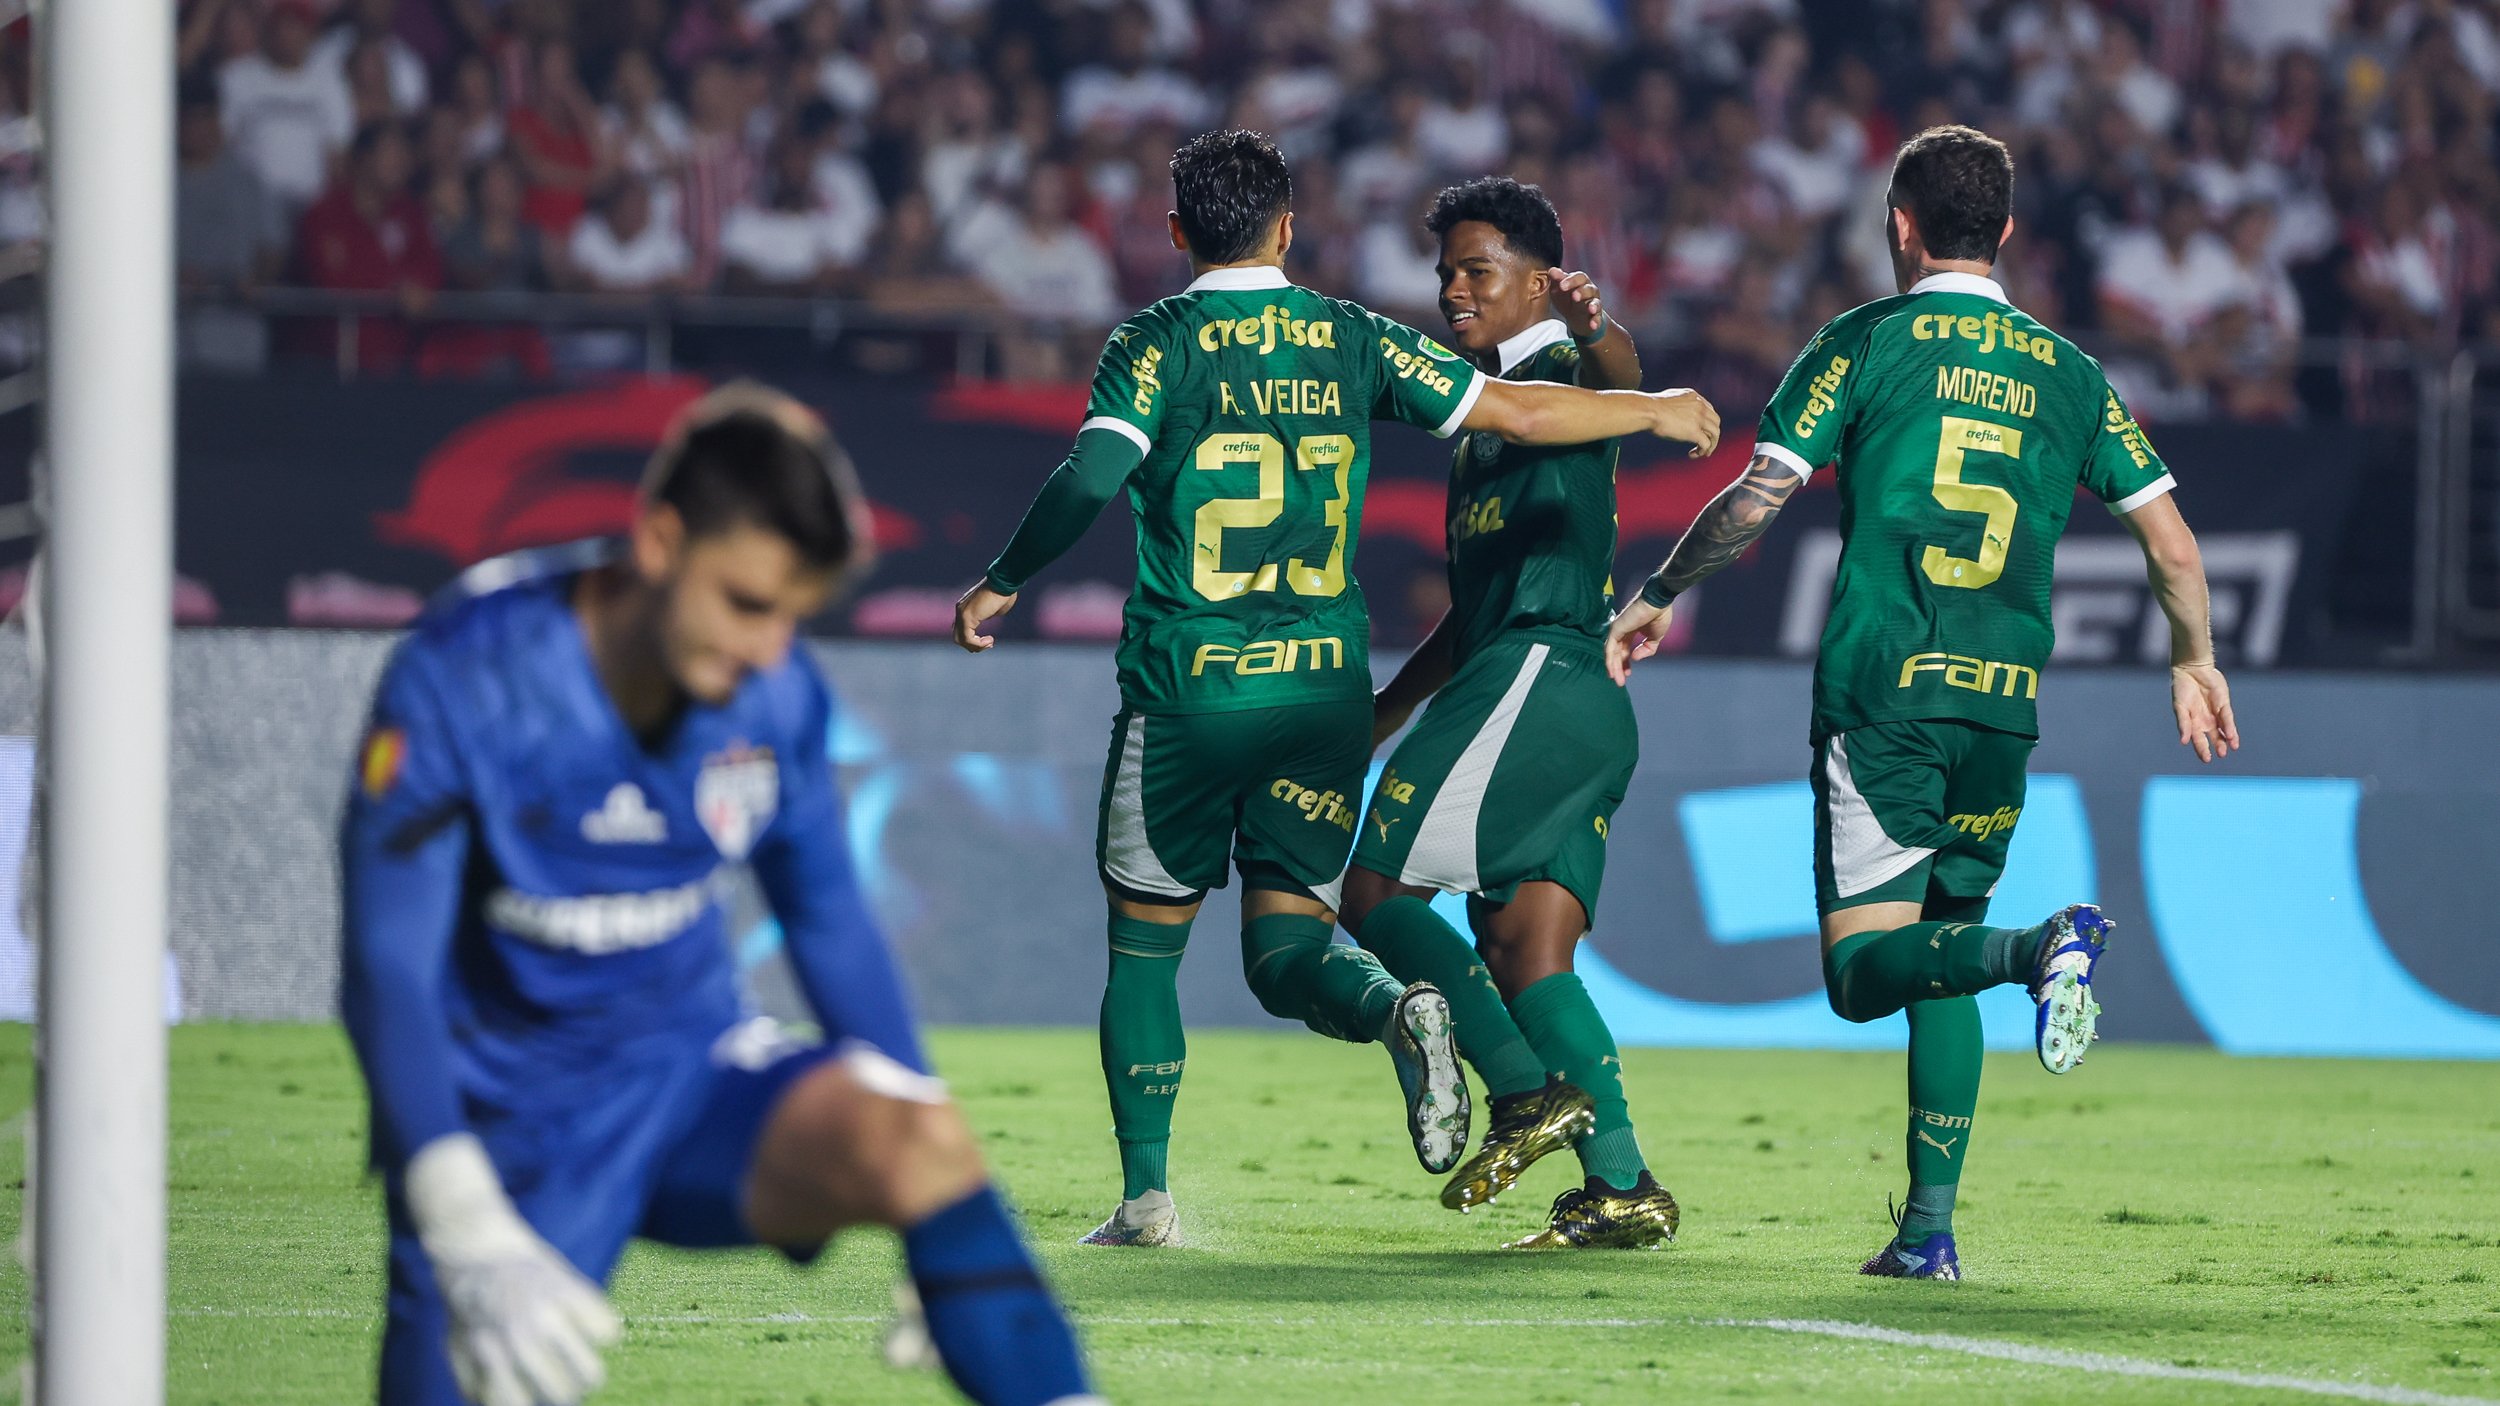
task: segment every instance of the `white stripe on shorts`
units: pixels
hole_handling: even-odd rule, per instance
[[[1854,784],[1846,754],[1845,734],[1836,734],[1827,741],[1823,762],[1828,792],[1829,842],[1837,895],[1844,898],[1876,888],[1934,855],[1935,849],[1902,847],[1885,832],[1870,805]]]
[[[1196,892],[1173,879],[1156,855],[1147,836],[1142,806],[1142,772],[1146,716],[1131,715],[1121,741],[1121,754],[1109,804],[1103,856],[1104,871],[1116,883],[1139,892],[1184,898]]]
[[[1434,886],[1448,892],[1476,893],[1481,887],[1477,848],[1479,815],[1489,780],[1551,647],[1540,642],[1530,648],[1520,670],[1491,714],[1462,752],[1421,821],[1399,880],[1404,883]]]

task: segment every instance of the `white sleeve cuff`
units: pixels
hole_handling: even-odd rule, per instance
[[[1815,471],[1815,466],[1807,462],[1802,456],[1783,446],[1765,441],[1756,441],[1755,455],[1773,459],[1793,469],[1799,474],[1801,481],[1810,481]]]
[[[1133,424],[1111,416],[1095,416],[1084,421],[1079,428],[1079,436],[1090,430],[1110,430],[1120,434],[1132,441],[1143,454],[1151,454],[1152,442],[1145,432]]]
[[[2156,499],[2175,490],[2176,485],[2174,475],[2165,473],[2152,483],[2137,491],[2107,505],[2113,515],[2129,514]]]
[[[1489,377],[1479,369],[1469,366],[1473,379],[1461,396],[1458,403],[1446,420],[1433,433],[1436,438],[1449,438],[1458,430],[1480,396]]]

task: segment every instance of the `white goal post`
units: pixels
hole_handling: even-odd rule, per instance
[[[36,12],[51,226],[44,302],[45,466],[49,500],[43,571],[43,901],[33,1177],[35,1400],[45,1406],[155,1406],[163,1401],[165,1324],[166,1040],[162,1006],[168,882],[167,803],[171,565],[174,18],[172,0],[50,0]]]

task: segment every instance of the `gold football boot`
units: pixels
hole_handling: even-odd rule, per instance
[[[1490,1100],[1490,1126],[1478,1151],[1459,1166],[1441,1193],[1442,1205],[1463,1212],[1492,1201],[1511,1188],[1534,1162],[1547,1155],[1570,1147],[1593,1128],[1594,1115],[1592,1098],[1576,1085],[1550,1077],[1544,1088]]]
[[[1645,1170],[1631,1191],[1618,1191],[1592,1176],[1583,1187],[1564,1191],[1554,1202],[1548,1227],[1503,1247],[1507,1249],[1647,1249],[1672,1243],[1680,1221],[1680,1210],[1671,1194]]]

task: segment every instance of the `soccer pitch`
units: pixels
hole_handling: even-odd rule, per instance
[[[2500,1066],[2230,1059],[2200,1050],[2105,1046],[2075,1076],[2052,1080],[2025,1056],[1991,1057],[1958,1224],[1971,1280],[1958,1286],[1860,1278],[1854,1266],[1885,1240],[1884,1200],[1902,1184],[1899,1055],[1629,1050],[1626,1077],[1649,1157],[1685,1206],[1682,1241],[1660,1252],[1499,1253],[1576,1174],[1567,1155],[1548,1161],[1503,1203],[1465,1218],[1443,1210],[1403,1139],[1384,1057],[1300,1034],[1197,1034],[1173,1143],[1174,1186],[1191,1247],[1176,1251],[1086,1250],[1072,1243],[1110,1209],[1119,1187],[1092,1031],[957,1031],[934,1042],[1117,1401],[1290,1403],[1382,1400],[1589,1403],[1672,1399],[2246,1401],[2500,1399]],[[191,1026],[173,1033],[169,1398],[180,1403],[330,1403],[369,1399],[381,1284],[379,1199],[362,1173],[364,1102],[343,1037],[324,1027]],[[759,1252],[715,1256],[637,1248],[614,1286],[630,1325],[600,1403],[832,1403],[953,1401],[938,1378],[889,1372],[874,1356],[896,1263],[890,1237],[862,1232],[802,1272]],[[27,1032],[0,1033],[0,1088],[20,1113],[31,1090]],[[9,1358],[24,1355],[27,1283],[14,1262],[0,1276]],[[22,1189],[24,1142],[12,1136],[0,1156]],[[0,1200],[0,1227],[15,1232],[22,1193]]]

